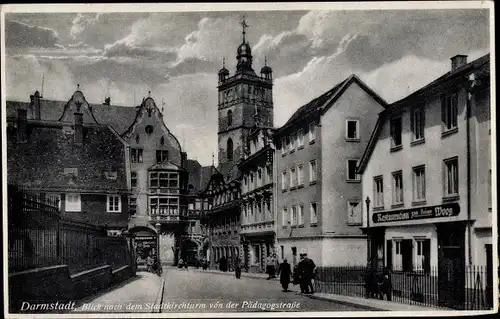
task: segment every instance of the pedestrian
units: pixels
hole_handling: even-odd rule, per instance
[[[275,270],[274,272],[275,276],[278,271],[279,271],[280,263],[278,259],[276,254],[274,252],[273,257],[274,261],[274,265],[273,266]]]
[[[305,270],[305,284],[307,288],[306,293],[311,294],[315,293],[314,292],[312,281],[314,277],[316,266],[313,260],[309,258],[308,259],[307,253],[304,253],[304,259],[306,267]]]
[[[235,277],[238,279],[242,278],[241,277],[241,263],[238,257],[235,260]]]
[[[306,275],[307,263],[305,260],[305,253],[302,253],[298,256],[300,256],[300,260],[298,264],[297,263],[297,268],[296,273],[297,271],[297,277],[300,287],[301,293],[308,293],[308,288]]]
[[[149,272],[153,272],[154,260],[150,253],[146,258],[147,270]]]
[[[278,273],[280,277],[280,282],[283,288],[283,292],[287,292],[290,281],[291,271],[291,267],[289,263],[288,264],[287,259],[284,259],[282,263],[280,265],[278,269]]]
[[[178,268],[180,269],[184,268],[183,267],[184,262],[182,258],[180,258],[178,262]]]
[[[271,255],[269,255],[266,259],[266,272],[268,275],[268,276],[267,280],[271,279],[273,274],[272,275],[272,270],[274,263],[274,262]]]

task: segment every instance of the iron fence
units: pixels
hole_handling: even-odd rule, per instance
[[[468,266],[460,272],[452,274],[457,279],[449,281],[450,273],[441,271],[436,267],[425,271],[396,271],[385,269],[369,269],[365,267],[349,266],[345,267],[317,267],[314,285],[317,292],[367,298],[374,298],[407,304],[441,308],[447,308],[469,310],[480,310],[491,309],[493,305],[492,284],[487,280],[488,276],[487,269],[482,266]]]
[[[111,265],[115,269],[131,264],[130,250],[125,237],[108,237],[105,229],[87,224],[78,224],[71,221],[62,219],[59,209],[58,199],[39,193],[35,193],[9,185],[8,192],[8,265],[9,273],[17,272],[30,269],[61,265],[68,265],[70,273],[76,273],[104,265]]]

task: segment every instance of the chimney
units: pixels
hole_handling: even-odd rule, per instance
[[[75,112],[74,115],[74,139],[75,143],[83,143],[83,114],[79,112]]]
[[[33,119],[37,120],[41,120],[41,97],[39,90],[35,91],[34,95],[30,95],[31,104],[30,106],[32,110],[33,114]]]
[[[26,142],[27,140],[27,110],[25,109],[18,109],[17,126],[17,141],[20,142]]]
[[[452,72],[461,67],[467,64],[467,55],[457,55],[451,58],[451,70]]]

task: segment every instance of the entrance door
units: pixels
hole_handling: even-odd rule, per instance
[[[493,305],[493,267],[492,250],[492,246],[491,244],[487,244],[485,245],[486,255],[486,299],[488,307],[491,308]]]
[[[438,297],[440,305],[449,308],[460,309],[464,309],[465,292],[465,227],[455,224],[438,227]]]

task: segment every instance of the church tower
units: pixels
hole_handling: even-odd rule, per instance
[[[241,23],[243,29],[242,36],[242,41],[237,50],[237,66],[235,74],[231,76],[229,71],[225,67],[225,59],[222,68],[218,74],[218,160],[219,164],[227,163],[236,165],[242,158],[247,138],[251,130],[256,127],[260,128],[273,127],[273,119],[272,70],[267,64],[261,69],[260,76],[256,74],[252,67],[252,57],[250,44],[245,38],[247,26],[244,17]]]

